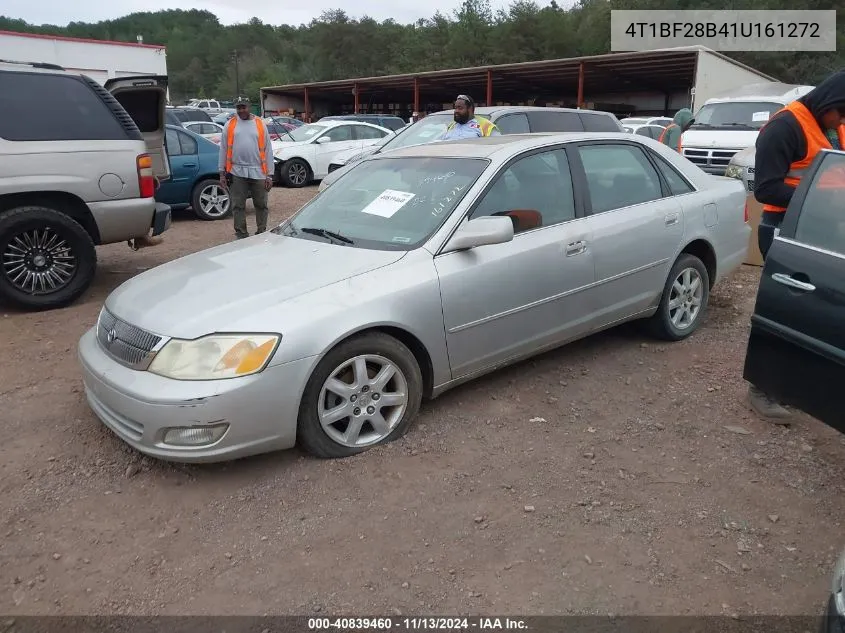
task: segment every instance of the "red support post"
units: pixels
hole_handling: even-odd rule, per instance
[[[491,108],[493,99],[493,83],[492,70],[487,69],[487,73],[486,96],[486,106]]]
[[[413,96],[414,104],[414,111],[420,114],[420,93],[419,80],[415,76],[413,86],[414,98]]]
[[[579,67],[578,82],[577,105],[578,108],[584,108],[584,79],[585,69],[584,62],[580,62]]]
[[[308,88],[306,86],[304,89],[304,123],[310,123],[310,109]]]
[[[356,82],[353,89],[354,95],[354,114],[358,114],[360,105],[359,88],[358,83]]]

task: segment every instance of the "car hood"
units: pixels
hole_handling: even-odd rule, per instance
[[[283,326],[284,311],[278,309],[280,304],[323,287],[396,262],[405,255],[405,251],[381,251],[355,248],[268,233],[218,246],[170,262],[149,270],[125,282],[110,294],[105,306],[119,318],[156,334],[190,339],[217,331],[274,331]]]
[[[273,140],[272,143],[274,154],[281,150],[289,149],[305,145],[310,144],[311,141],[303,141],[281,140]],[[283,136],[282,138],[288,138],[290,137]]]
[[[736,130],[690,129],[682,134],[682,144],[683,148],[722,149],[744,149],[755,144],[759,131],[755,130]]]

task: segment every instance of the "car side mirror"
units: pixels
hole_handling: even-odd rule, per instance
[[[512,220],[508,217],[496,216],[483,216],[463,223],[458,229],[443,249],[443,253],[472,249],[480,246],[504,243],[511,241],[514,236],[514,229]]]
[[[330,138],[326,136],[320,136],[316,141],[316,143],[320,144],[324,144],[332,141],[331,140]]]

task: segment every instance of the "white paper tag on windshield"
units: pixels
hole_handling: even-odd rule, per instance
[[[760,112],[754,112],[752,115],[752,122],[761,122],[768,121],[770,114],[768,111],[764,111]]]
[[[362,210],[362,212],[386,218],[390,218],[400,209],[412,199],[416,194],[394,190],[385,190],[376,198]]]

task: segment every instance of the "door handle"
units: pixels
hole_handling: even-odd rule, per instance
[[[783,273],[776,273],[771,276],[773,280],[789,287],[795,289],[805,292],[812,292],[817,288],[812,284],[797,280]]]
[[[586,242],[582,240],[580,241],[574,242],[567,245],[565,252],[567,256],[573,256],[582,253],[586,250]]]
[[[677,224],[679,217],[679,213],[674,213],[668,214],[664,218],[666,226],[671,226]]]
[[[197,163],[184,163],[183,166],[186,167],[190,167],[190,168],[198,166],[195,164]]]

